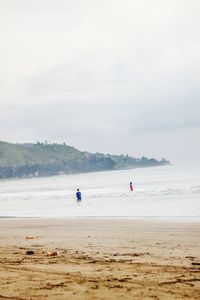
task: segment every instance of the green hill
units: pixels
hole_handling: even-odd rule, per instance
[[[65,144],[50,144],[46,143],[26,144],[13,144],[0,141],[0,178],[24,177],[45,176],[49,176],[58,174],[69,173],[89,172],[96,171],[111,170],[133,168],[155,166],[170,164],[164,159],[159,161],[153,158],[149,159],[145,157],[140,158],[134,158],[127,155],[107,155],[100,153],[94,154],[80,151],[72,147]]]

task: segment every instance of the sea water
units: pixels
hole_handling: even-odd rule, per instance
[[[101,172],[66,175],[38,178],[0,180],[0,217],[195,217],[200,218],[200,170],[197,168],[187,167],[178,167],[170,164],[169,166]],[[77,204],[75,195],[77,187],[82,193],[82,202]],[[134,192],[130,192],[129,185],[130,181],[133,182]]]

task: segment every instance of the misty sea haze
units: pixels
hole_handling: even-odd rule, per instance
[[[200,172],[198,168],[188,167],[183,167],[172,165],[170,166],[113,171],[56,176],[43,178],[0,180],[0,217],[191,217],[200,218]],[[82,202],[78,204],[75,198],[75,192],[78,187],[82,193]],[[134,192],[130,192],[129,187],[129,181],[132,181],[134,186]]]

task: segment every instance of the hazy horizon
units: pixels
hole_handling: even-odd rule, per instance
[[[159,1],[153,0],[130,1],[114,0],[107,1],[87,0],[56,0],[28,0],[2,0],[0,4],[0,36],[1,40],[0,57],[0,140],[8,142],[35,142],[39,141],[64,142],[82,151],[118,154],[128,154],[135,157],[145,156],[160,159],[164,157],[174,163],[200,163],[200,100],[200,78],[199,74],[200,64],[200,2],[196,0]]]

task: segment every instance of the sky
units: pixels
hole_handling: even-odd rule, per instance
[[[0,0],[0,140],[10,142],[34,142],[39,141],[64,142],[84,151],[117,154],[128,154],[135,157],[143,156],[168,159],[173,163],[200,163],[200,0],[53,0]]]

